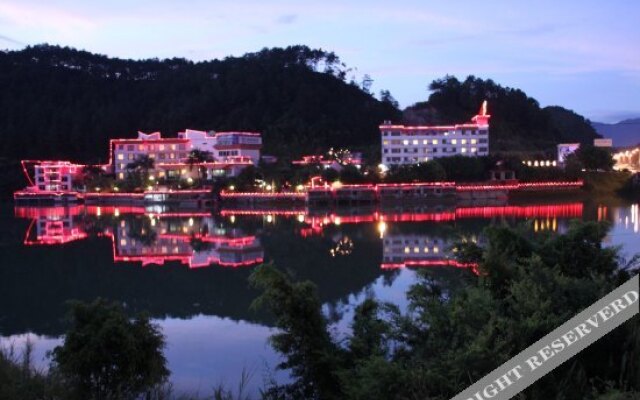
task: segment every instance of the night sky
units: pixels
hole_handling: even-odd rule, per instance
[[[353,69],[358,81],[367,73],[374,79],[373,90],[389,89],[403,107],[426,98],[428,82],[448,74],[463,78],[470,74],[522,89],[540,101],[541,105],[562,105],[597,121],[613,122],[632,117],[640,117],[640,0],[603,1],[582,0],[517,2],[509,1],[317,1],[276,1],[254,0],[221,1],[113,0],[106,2],[68,1],[2,0],[0,4],[0,48],[17,49],[40,43],[58,44],[123,58],[180,57],[197,60],[235,56],[269,47],[303,44],[335,52]]]

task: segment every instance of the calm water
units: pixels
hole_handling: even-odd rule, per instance
[[[164,331],[168,344],[166,354],[176,389],[206,395],[219,381],[235,386],[243,369],[254,372],[251,386],[255,391],[279,361],[265,339],[273,332],[268,314],[248,308],[257,294],[246,282],[255,266],[266,260],[289,270],[299,279],[315,281],[326,313],[335,326],[335,335],[345,334],[355,306],[369,295],[406,306],[405,292],[415,281],[417,268],[431,268],[451,285],[471,271],[451,261],[450,245],[457,240],[483,241],[482,232],[487,225],[527,223],[532,232],[565,231],[571,219],[609,220],[614,224],[607,245],[620,245],[627,256],[640,251],[639,204],[611,200],[600,204],[557,200],[493,206],[427,207],[416,209],[355,209],[307,212],[303,210],[258,211],[226,210],[214,216],[209,213],[121,207],[15,208],[10,204],[0,205],[0,345],[21,347],[27,339],[35,343],[35,361],[43,367],[48,363],[45,353],[60,343],[65,327],[65,302],[70,299],[92,300],[98,296],[123,302],[130,311],[147,310]],[[281,372],[276,378],[287,379]]]

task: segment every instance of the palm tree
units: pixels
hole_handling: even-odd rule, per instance
[[[143,184],[148,180],[149,170],[154,169],[155,163],[154,159],[145,154],[146,155],[139,155],[133,162],[129,163],[126,167],[129,172],[136,172]]]
[[[191,171],[195,165],[198,165],[202,163],[215,161],[211,152],[198,149],[193,149],[188,156],[187,163],[189,166],[189,170]],[[198,170],[198,176],[201,181],[207,168],[200,166]]]

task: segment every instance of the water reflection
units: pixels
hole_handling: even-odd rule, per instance
[[[366,296],[374,295],[399,304],[406,300],[405,292],[415,280],[414,268],[429,268],[452,285],[474,271],[474,266],[457,263],[452,244],[459,240],[483,243],[483,228],[489,225],[528,223],[532,233],[564,232],[573,218],[610,221],[614,226],[607,241],[634,252],[640,245],[638,204],[606,204],[586,205],[580,201],[567,203],[508,205],[468,205],[460,207],[362,208],[316,210],[300,209],[230,209],[214,214],[208,211],[179,211],[162,208],[85,206],[42,208],[0,208],[0,261],[0,334],[10,341],[28,332],[58,338],[64,331],[65,302],[70,299],[91,300],[98,296],[123,302],[131,312],[145,310],[165,327],[171,347],[167,354],[179,387],[187,389],[199,371],[215,366],[216,371],[239,367],[218,357],[206,342],[215,342],[219,348],[231,348],[241,339],[246,342],[233,355],[255,361],[271,353],[265,341],[272,323],[269,315],[249,309],[257,293],[246,282],[254,267],[266,260],[291,271],[297,279],[314,281],[329,318],[345,325],[354,305]],[[198,340],[187,334],[202,323]],[[43,343],[49,343],[40,336],[36,337]]]

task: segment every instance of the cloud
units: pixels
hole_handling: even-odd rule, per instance
[[[276,18],[276,22],[279,24],[291,24],[295,22],[298,18],[298,14],[286,14],[280,16]]]

